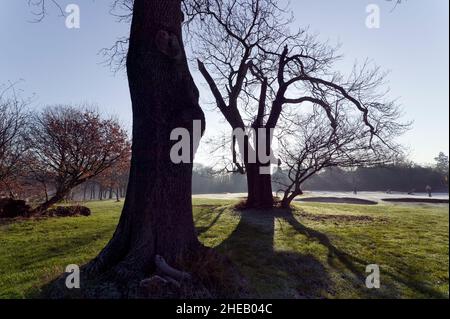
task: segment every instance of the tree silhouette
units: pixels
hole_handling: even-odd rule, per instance
[[[185,3],[192,26],[191,31],[194,38],[194,54],[199,58],[198,67],[209,87],[218,108],[233,130],[239,129],[249,131],[248,138],[239,145],[241,158],[239,163],[233,153],[233,159],[238,171],[247,173],[248,207],[269,207],[273,205],[270,175],[261,173],[261,169],[270,165],[265,158],[260,158],[258,148],[265,144],[267,152],[273,142],[270,138],[272,130],[279,131],[298,113],[312,106],[321,111],[333,131],[337,130],[342,116],[347,120],[358,119],[370,136],[367,140],[368,147],[377,140],[392,149],[391,138],[404,129],[404,125],[397,123],[399,111],[394,102],[388,99],[384,86],[386,74],[367,61],[360,66],[356,65],[347,76],[335,70],[335,61],[340,58],[336,48],[318,40],[317,36],[311,36],[306,29],[290,32],[292,17],[289,10],[281,8],[276,0],[234,0],[200,1],[193,0]],[[249,160],[248,152],[256,154],[256,164]],[[231,149],[235,152],[235,138]]]

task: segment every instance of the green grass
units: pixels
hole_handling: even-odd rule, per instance
[[[248,280],[254,297],[266,298],[448,298],[449,256],[449,216],[448,205],[382,205],[372,206],[304,203],[298,204],[293,212],[278,210],[267,212],[250,211],[242,212],[233,210],[233,201],[194,199],[194,217],[200,240],[207,246],[214,247],[231,258]],[[0,221],[0,298],[24,298],[38,296],[41,287],[60,274],[68,264],[82,264],[94,257],[110,238],[118,221],[122,203],[107,201],[87,203],[93,213],[90,217],[58,218],[21,221]],[[381,272],[381,289],[370,290],[365,287],[365,267],[370,264],[379,264]]]

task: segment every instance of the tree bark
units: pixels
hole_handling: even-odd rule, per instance
[[[122,213],[116,230],[111,240],[103,250],[86,268],[88,273],[99,273],[111,270],[120,279],[142,278],[154,269],[155,256],[160,255],[170,263],[184,254],[200,247],[193,222],[191,193],[192,163],[174,164],[170,158],[170,149],[177,142],[169,140],[171,131],[176,128],[186,128],[193,135],[193,120],[201,120],[204,128],[204,115],[198,103],[198,92],[189,71],[182,41],[181,26],[182,21],[181,0],[135,0],[127,61],[127,71],[133,111],[133,137],[131,167],[128,188]]]
[[[271,152],[271,141],[268,129],[265,135],[260,135],[258,126],[255,126],[255,137],[257,142],[255,142],[254,149],[256,159],[256,163],[246,163],[248,193],[247,206],[249,208],[260,208],[267,209],[272,208],[274,203],[273,198],[271,174],[270,175],[271,166],[271,162],[263,162],[267,160],[259,157],[263,154],[268,155],[269,151]],[[263,153],[259,148],[265,145]],[[249,144],[247,148],[252,148]]]
[[[271,174],[261,174],[260,170],[263,166],[259,164],[246,164],[246,171],[248,191],[248,196],[246,206],[249,208],[273,208],[273,196],[271,180]]]

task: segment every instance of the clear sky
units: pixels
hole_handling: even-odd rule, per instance
[[[411,159],[419,163],[431,163],[439,151],[449,152],[449,2],[445,0],[406,0],[392,12],[392,3],[382,0],[292,0],[297,26],[309,26],[311,31],[319,33],[322,38],[341,42],[345,61],[340,65],[345,69],[357,59],[361,60],[367,57],[391,72],[389,77],[392,96],[397,97],[404,110],[406,120],[414,120],[413,129],[399,140],[411,149]],[[49,7],[49,16],[41,23],[30,23],[34,18],[25,0],[0,0],[0,36],[2,43],[0,54],[0,84],[20,80],[19,86],[26,95],[37,94],[32,106],[38,108],[45,105],[67,103],[76,104],[84,102],[95,103],[102,112],[117,116],[127,128],[131,128],[131,109],[127,81],[124,73],[114,75],[107,67],[101,64],[103,58],[97,54],[102,48],[110,46],[116,38],[127,34],[128,26],[114,22],[115,18],[108,13],[110,0],[82,0],[60,1],[63,7],[70,3],[78,4],[81,10],[81,29],[66,29],[64,18],[58,17],[58,11]],[[373,3],[381,7],[380,29],[368,29],[365,24],[367,15],[366,6]],[[220,114],[207,110],[207,135],[212,136],[223,123]],[[208,98],[208,94],[199,75],[193,70],[195,79],[200,87],[203,102]],[[198,158],[201,162],[207,162],[207,150],[203,147]]]

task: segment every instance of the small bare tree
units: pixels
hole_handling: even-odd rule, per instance
[[[280,139],[279,157],[281,158],[282,164],[274,178],[274,182],[283,195],[280,205],[284,208],[289,208],[292,201],[298,196],[303,194],[303,183],[322,170],[331,167],[352,168],[388,164],[394,162],[402,151],[400,146],[392,143],[388,146],[379,140],[371,141],[372,135],[360,121],[352,119],[348,114],[340,113],[340,108],[335,108],[333,114],[336,123],[332,128],[327,122],[327,118],[319,111],[315,106],[309,114],[298,116],[283,133]]]
[[[126,133],[114,119],[102,119],[97,112],[84,108],[79,109],[71,106],[55,106],[46,108],[42,113],[34,116],[28,137],[30,152],[34,159],[31,171],[40,173],[31,176],[47,176],[54,188],[54,194],[35,209],[35,212],[41,212],[65,198],[73,188],[100,174],[113,165],[123,157],[128,156],[130,147]]]

